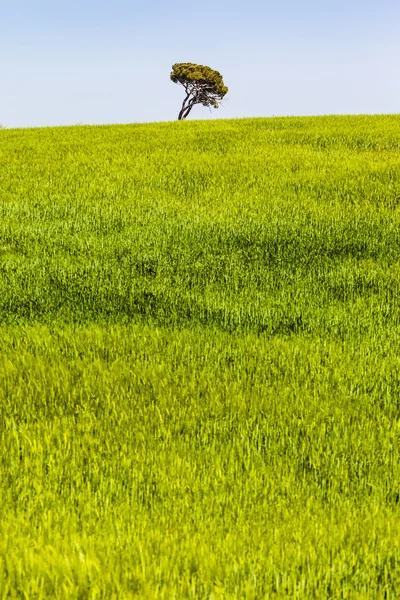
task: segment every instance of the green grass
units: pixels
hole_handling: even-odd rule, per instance
[[[0,598],[125,599],[398,598],[400,591],[400,115],[376,116],[260,119],[0,131]]]

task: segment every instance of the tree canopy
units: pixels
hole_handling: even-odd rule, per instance
[[[174,83],[179,83],[185,88],[186,96],[184,100],[178,116],[178,120],[185,120],[196,103],[208,107],[218,108],[229,89],[224,84],[222,76],[219,72],[214,70],[207,66],[189,63],[177,63],[172,66],[170,78]]]

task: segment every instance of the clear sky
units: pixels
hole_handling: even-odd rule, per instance
[[[176,62],[193,62],[207,65],[220,71],[229,90],[225,105],[213,113],[201,106],[195,107],[189,118],[225,118],[251,116],[392,113],[400,113],[400,0],[202,0],[107,0],[3,0],[1,4],[0,45],[1,61],[0,124],[7,127],[168,121],[176,119],[183,97],[183,89],[169,80],[171,65]]]

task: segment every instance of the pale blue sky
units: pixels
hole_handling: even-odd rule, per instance
[[[0,123],[6,127],[144,122],[176,120],[183,97],[183,89],[168,80],[173,62],[194,62],[208,65],[222,73],[229,92],[225,105],[213,113],[201,106],[195,107],[189,118],[225,118],[251,116],[385,113],[400,113],[400,0],[275,0],[203,0],[172,0],[168,3],[160,0],[112,0],[2,0],[0,34],[1,72]]]

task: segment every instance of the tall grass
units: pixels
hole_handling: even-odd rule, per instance
[[[397,598],[400,593],[400,348],[400,234],[400,116],[265,119],[0,131],[0,598]]]

